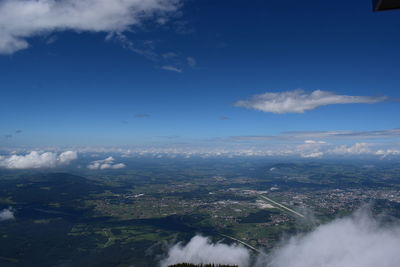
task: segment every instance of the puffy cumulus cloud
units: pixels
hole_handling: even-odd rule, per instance
[[[293,150],[294,154],[298,154],[303,158],[319,158],[323,156],[324,156],[324,152],[321,151],[321,149],[328,144],[324,141],[308,140],[304,140],[304,144],[298,145],[294,151]]]
[[[77,152],[73,151],[65,151],[59,155],[58,160],[60,164],[67,164],[76,159],[77,159]]]
[[[329,150],[329,153],[334,154],[340,154],[345,155],[347,154],[352,155],[371,154],[372,152],[370,148],[371,146],[371,144],[367,143],[354,143],[356,144],[350,146],[348,145],[342,145]]]
[[[12,208],[10,206],[9,208],[1,210],[0,213],[0,222],[2,221],[13,220],[15,219],[14,212]]]
[[[99,160],[93,161],[87,166],[88,169],[95,170],[114,169],[118,169],[125,168],[126,166],[125,164],[121,163],[114,163],[114,158],[110,156],[103,160]]]
[[[157,22],[161,24],[165,23],[168,14],[178,9],[180,5],[180,0],[68,0],[5,0],[0,2],[0,53],[7,54],[11,54],[19,50],[29,47],[28,38],[58,31],[72,30],[82,32],[82,31],[111,33],[128,31],[134,26],[140,25],[145,19],[154,18]]]
[[[388,98],[384,96],[380,97],[358,96],[338,95],[332,92],[318,90],[308,93],[301,89],[296,89],[298,90],[274,93],[266,93],[253,96],[246,100],[237,101],[234,105],[238,107],[242,107],[279,114],[290,113],[303,113],[307,110],[311,110],[321,106],[336,104],[346,104],[359,103],[370,104],[384,101]]]
[[[77,152],[73,151],[66,151],[59,154],[53,152],[49,152],[31,151],[30,153],[23,155],[19,155],[15,154],[10,156],[0,156],[0,167],[11,169],[27,169],[48,168],[52,168],[68,164],[72,161],[78,158]]]
[[[208,238],[199,235],[195,235],[184,247],[179,243],[170,248],[168,255],[165,259],[161,261],[161,267],[167,267],[167,266],[179,263],[205,264],[212,263],[216,264],[237,265],[241,267],[245,267],[249,266],[250,254],[247,249],[239,245],[228,245],[220,243],[213,244]]]
[[[383,267],[397,267],[400,261],[400,254],[398,250],[400,246],[400,226],[390,227],[382,226],[379,222],[371,217],[367,212],[359,211],[350,217],[339,219],[325,225],[321,225],[311,232],[305,235],[291,238],[286,244],[279,248],[267,259],[261,257],[259,263],[255,266],[284,267],[292,266],[301,267],[374,267],[378,266]]]

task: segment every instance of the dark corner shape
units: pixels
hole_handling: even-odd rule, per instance
[[[373,0],[373,11],[377,12],[378,11],[383,11],[387,10],[400,9],[400,0]]]

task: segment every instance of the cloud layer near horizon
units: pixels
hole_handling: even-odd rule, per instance
[[[0,2],[0,54],[11,54],[19,50],[25,49],[29,47],[28,38],[60,31],[71,30],[80,32],[84,31],[91,32],[103,32],[107,33],[122,32],[129,30],[134,26],[140,25],[145,19],[154,18],[161,24],[165,22],[166,15],[170,12],[176,11],[179,6],[180,0],[73,0],[5,0]]]
[[[273,93],[269,92],[262,94],[252,96],[249,99],[237,101],[234,105],[238,107],[243,107],[251,109],[279,114],[290,113],[304,113],[305,111],[314,109],[323,106],[337,104],[352,104],[356,103],[371,104],[384,101],[388,98],[384,96],[379,97],[363,96],[358,96],[338,95],[332,92],[318,90],[308,93],[301,89],[297,89],[297,90]]]
[[[78,158],[77,152],[73,151],[66,151],[59,154],[53,152],[49,152],[31,151],[30,153],[23,155],[0,156],[0,167],[11,169],[27,169],[48,168],[52,168],[69,164],[72,161]]]
[[[303,140],[312,139],[345,140],[377,139],[396,139],[400,137],[400,131],[399,127],[394,129],[390,129],[371,131],[347,131],[343,130],[327,131],[295,131],[283,132],[277,135],[261,136],[232,136],[231,138],[236,140],[273,141],[280,141]]]

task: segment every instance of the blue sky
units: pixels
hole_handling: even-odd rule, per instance
[[[277,143],[315,139],[314,135],[281,139],[283,132],[316,132],[346,131],[352,133],[353,138],[339,139],[324,134],[319,139],[328,142],[354,143],[375,140],[397,144],[400,133],[365,139],[365,132],[398,129],[400,69],[400,11],[373,13],[370,1],[272,1],[147,0],[148,5],[139,6],[147,16],[127,11],[139,2],[134,0],[120,11],[127,19],[103,25],[101,0],[84,0],[100,10],[98,17],[87,21],[79,16],[79,7],[75,8],[76,21],[58,19],[57,12],[67,7],[34,7],[24,13],[23,5],[32,1],[7,0],[0,3],[0,16],[6,12],[8,17],[0,20],[0,53],[0,77],[1,103],[0,108],[1,146],[170,146],[186,144],[212,146],[216,143],[231,144],[253,142],[252,136],[265,137],[262,142]],[[297,108],[315,89],[331,93],[337,103],[351,96],[364,97],[347,104],[328,104],[307,109],[303,113],[289,112],[279,113],[254,108],[252,96],[275,92],[277,97],[286,97],[283,92],[292,92],[299,88],[303,89],[295,99]],[[236,104],[241,101],[249,101],[247,108]],[[120,2],[114,1],[116,11]],[[59,3],[77,2],[64,0]],[[49,1],[38,1],[45,5]]]

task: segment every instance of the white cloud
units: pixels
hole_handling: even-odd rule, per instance
[[[65,151],[60,154],[58,158],[60,164],[67,164],[72,161],[78,158],[77,153],[78,152],[72,151]]]
[[[164,65],[166,66],[162,66],[161,69],[169,71],[178,72],[176,73],[181,73],[182,71],[182,69],[171,65]]]
[[[240,245],[228,245],[220,243],[213,244],[208,238],[202,236],[196,235],[184,247],[179,243],[170,248],[167,258],[161,261],[161,267],[167,267],[167,266],[179,263],[206,264],[215,264],[238,265],[241,267],[245,267],[249,266],[250,255],[249,251]]]
[[[397,267],[400,260],[400,254],[398,250],[400,246],[400,228],[399,224],[385,225],[381,224],[377,219],[372,217],[367,210],[363,209],[347,217],[335,220],[331,222],[317,227],[311,232],[295,236],[278,246],[269,254],[260,254],[253,266],[258,267],[375,267]],[[169,249],[167,258],[161,261],[161,267],[165,267],[171,264],[186,262],[196,264],[217,263],[244,266],[250,266],[251,262],[249,250],[241,246],[229,245],[219,243],[215,244],[211,243],[209,239],[201,236],[195,236],[185,247],[178,243]]]
[[[326,142],[325,141],[311,140],[305,140],[304,143],[307,144],[326,144]]]
[[[86,31],[91,32],[103,32],[108,33],[129,31],[134,26],[138,26],[146,19],[152,18],[156,17],[156,21],[165,21],[167,14],[177,10],[180,4],[180,0],[68,0],[5,0],[0,2],[0,53],[7,54],[11,54],[19,50],[29,47],[28,38],[59,31],[72,30],[82,32]]]
[[[372,152],[370,148],[371,144],[365,143],[354,143],[356,144],[350,146],[346,145],[342,145],[329,150],[329,153],[335,154],[339,154],[346,155],[344,154],[356,155],[367,154],[371,154]]]
[[[301,157],[306,158],[319,158],[323,156],[325,154],[322,152],[312,152],[310,153],[305,153],[301,154]]]
[[[305,158],[314,158],[321,157],[325,155],[338,156],[356,156],[365,155],[378,156],[382,159],[388,156],[396,156],[400,155],[400,150],[395,148],[386,149],[378,147],[382,144],[367,143],[363,142],[356,143],[349,145],[330,145],[325,143],[315,142],[305,142],[305,144],[300,145],[293,149],[293,153],[296,154],[296,152]]]
[[[4,209],[0,211],[0,222],[3,221],[9,220],[13,220],[15,219],[14,212],[12,208],[6,208],[8,209]]]
[[[88,169],[95,170],[114,169],[118,169],[125,168],[126,166],[126,165],[122,163],[118,163],[114,164],[114,158],[110,156],[103,160],[99,160],[93,161],[87,166]]]
[[[32,151],[25,155],[18,155],[4,156],[0,157],[0,167],[11,169],[24,169],[47,168],[53,168],[58,166],[67,165],[78,157],[76,152],[72,151],[66,151],[59,154],[52,152],[48,152]]]
[[[321,150],[327,143],[323,141],[310,140],[306,140],[305,139],[304,144],[299,145],[295,148],[293,152],[294,154],[298,154],[303,158],[319,158],[323,156],[324,154]]]
[[[274,93],[266,93],[253,96],[246,100],[237,101],[234,105],[238,107],[243,107],[262,111],[280,114],[289,113],[303,113],[307,110],[311,110],[321,106],[336,104],[344,104],[359,103],[370,104],[384,101],[388,98],[384,96],[380,97],[358,96],[338,95],[332,92],[317,90],[310,93],[306,93],[301,89],[296,89],[298,90]]]
[[[380,149],[375,152],[376,155],[381,156],[381,158],[384,158],[391,155],[400,155],[400,150],[396,149]]]
[[[173,59],[179,57],[179,55],[173,52],[168,52],[166,53],[165,53],[161,56],[165,59]]]
[[[400,226],[388,228],[381,225],[369,215],[365,212],[358,212],[350,217],[339,219],[325,225],[319,226],[312,232],[305,235],[291,238],[285,245],[277,249],[270,257],[268,266],[275,267],[286,267],[290,266],[303,267],[378,267],[396,267],[400,261],[400,256],[398,249],[400,246]],[[265,263],[259,263],[259,267],[267,265]]]
[[[235,139],[223,139],[223,143],[218,140],[207,140],[211,142],[204,145],[196,145],[183,143],[166,146],[118,147],[74,147],[68,148],[77,150],[81,154],[85,154],[93,158],[102,159],[99,161],[95,160],[87,165],[94,169],[100,168],[101,162],[107,158],[109,154],[118,155],[122,158],[132,158],[145,157],[158,158],[197,157],[208,158],[217,157],[221,158],[244,157],[334,157],[342,156],[355,157],[362,156],[375,157],[383,159],[385,154],[391,158],[396,158],[400,157],[400,144],[393,142],[367,142],[350,143],[346,140],[346,144],[335,141],[331,141],[324,143],[326,141],[316,141],[319,139],[309,139],[303,138],[288,138],[287,142],[263,142],[263,138],[259,143],[257,139],[250,139],[252,142],[239,142]],[[5,161],[13,155],[20,155],[24,150],[11,148],[4,148],[4,153],[10,156],[0,156],[0,167],[4,167]],[[56,152],[58,148],[47,147],[42,150]],[[123,168],[125,164],[115,165],[120,162],[113,162],[114,168]],[[59,157],[59,162],[63,162],[63,158],[69,153]],[[104,165],[103,168],[111,167],[108,165]]]
[[[124,168],[127,166],[123,163],[118,163],[111,166],[113,169],[119,169]]]

